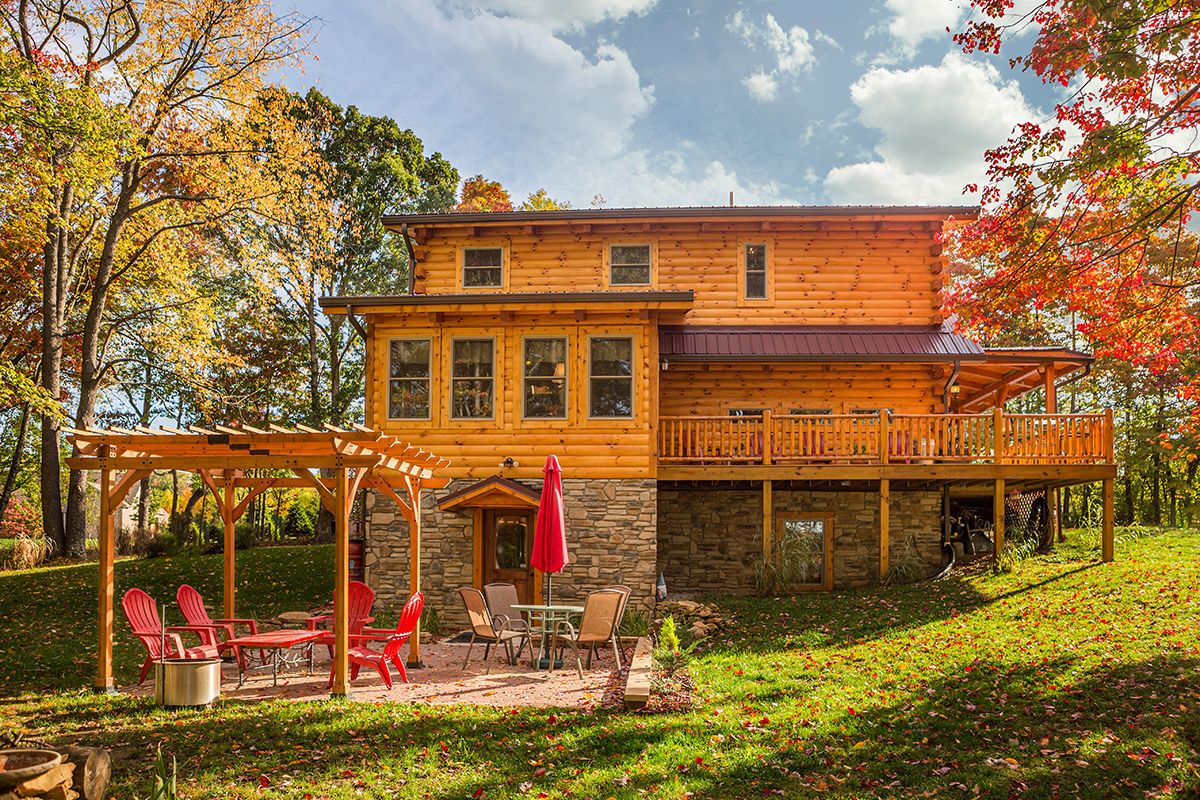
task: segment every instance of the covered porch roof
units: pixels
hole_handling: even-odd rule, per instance
[[[349,517],[356,491],[370,486],[390,496],[410,524],[411,588],[419,590],[420,496],[422,489],[444,487],[447,482],[434,474],[450,462],[408,442],[358,424],[345,428],[327,424],[322,430],[298,424],[292,429],[272,424],[266,430],[243,424],[204,427],[66,430],[78,454],[66,460],[71,469],[98,471],[100,480],[99,563],[99,652],[95,688],[111,692],[115,686],[112,665],[114,578],[114,513],[134,484],[158,470],[195,471],[216,499],[224,530],[224,617],[236,617],[234,526],[253,500],[268,489],[280,487],[313,488],[335,520],[335,634],[337,656],[333,694],[348,694],[348,647]],[[411,637],[410,662],[419,661],[419,636]],[[287,472],[291,475],[260,475],[259,471]]]
[[[962,363],[956,382],[959,390],[953,404],[954,410],[960,413],[977,413],[994,407],[1005,400],[1015,398],[1035,389],[1051,387],[1046,409],[1047,413],[1055,413],[1054,388],[1081,378],[1089,372],[1093,357],[1089,354],[1065,348],[1045,347],[1025,348],[986,348],[984,360]]]

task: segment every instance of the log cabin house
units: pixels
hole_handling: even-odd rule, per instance
[[[403,236],[415,265],[409,295],[322,298],[326,314],[349,314],[367,345],[366,424],[449,458],[451,483],[422,501],[421,565],[409,565],[409,526],[384,495],[370,497],[365,574],[383,602],[399,605],[417,579],[444,619],[461,618],[456,587],[511,580],[530,599],[542,590],[528,558],[545,457],[554,453],[562,463],[572,562],[554,581],[556,599],[612,583],[628,584],[641,604],[651,604],[659,572],[672,592],[746,593],[772,579],[792,591],[866,586],[903,563],[908,573],[933,573],[942,563],[954,504],[973,501],[994,519],[997,547],[1015,493],[1047,493],[1077,483],[1102,481],[1105,514],[1104,559],[1111,559],[1112,414],[1057,414],[1057,388],[1086,374],[1089,355],[1062,349],[986,349],[949,329],[941,307],[946,268],[940,242],[943,229],[976,213],[965,207],[719,207],[387,216],[385,226]],[[1039,388],[1046,398],[1044,414],[1007,414],[1004,403]]]

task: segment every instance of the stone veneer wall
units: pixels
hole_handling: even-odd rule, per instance
[[[664,484],[658,488],[658,570],[665,575],[669,591],[741,594],[754,593],[762,544],[762,489],[686,487]],[[833,557],[833,588],[862,587],[878,580],[878,493],[866,492],[815,492],[780,489],[773,494],[775,516],[782,512],[832,512],[834,520]],[[936,492],[892,492],[890,514],[890,558],[893,565],[914,555],[933,569],[943,563],[941,547],[941,495]]]
[[[657,532],[656,482],[652,480],[567,480],[563,482],[570,562],[563,572],[553,576],[554,600],[580,600],[590,590],[613,584],[627,585],[632,591],[631,602],[649,609],[654,594]],[[456,480],[442,490],[424,492],[422,506],[422,586],[429,605],[435,607],[441,621],[454,627],[467,622],[456,589],[473,584],[474,544],[472,513],[443,513],[436,508],[439,498],[477,482],[473,480]],[[390,499],[369,491],[370,526],[364,561],[367,582],[376,592],[378,604],[394,614],[409,597],[409,526]],[[538,492],[542,481],[521,481]]]

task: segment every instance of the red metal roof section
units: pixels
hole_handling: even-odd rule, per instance
[[[985,360],[983,347],[944,327],[854,326],[824,327],[810,326],[706,327],[660,327],[660,355],[664,361],[932,361]]]

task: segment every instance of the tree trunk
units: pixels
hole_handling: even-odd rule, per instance
[[[61,382],[63,335],[63,316],[65,293],[63,242],[64,234],[58,219],[49,219],[46,226],[47,240],[43,250],[41,387],[56,400],[61,396]],[[61,456],[59,446],[59,422],[55,417],[43,416],[41,422],[41,454],[39,484],[44,534],[53,544],[57,553],[64,553],[66,545],[61,489]],[[71,199],[69,186],[57,194],[59,211],[69,210]]]
[[[0,521],[4,517],[14,492],[16,481],[24,454],[28,432],[30,416],[30,407],[27,403],[22,406],[22,409],[13,451],[8,470],[0,496]]]
[[[149,503],[149,495],[151,488],[151,476],[147,476],[139,482],[139,497],[137,513],[137,528],[141,536],[145,538],[149,523],[148,515]],[[152,397],[150,387],[152,375],[148,358],[145,366],[144,383],[140,423],[144,426],[149,426],[152,407]]]
[[[94,423],[96,405],[103,375],[101,348],[102,326],[117,248],[137,186],[138,161],[129,161],[123,167],[121,192],[109,221],[94,278],[90,285],[91,295],[83,327],[80,360],[79,397],[75,425],[86,428]],[[68,555],[83,558],[86,542],[86,486],[83,473],[72,470],[68,484],[65,538]]]

